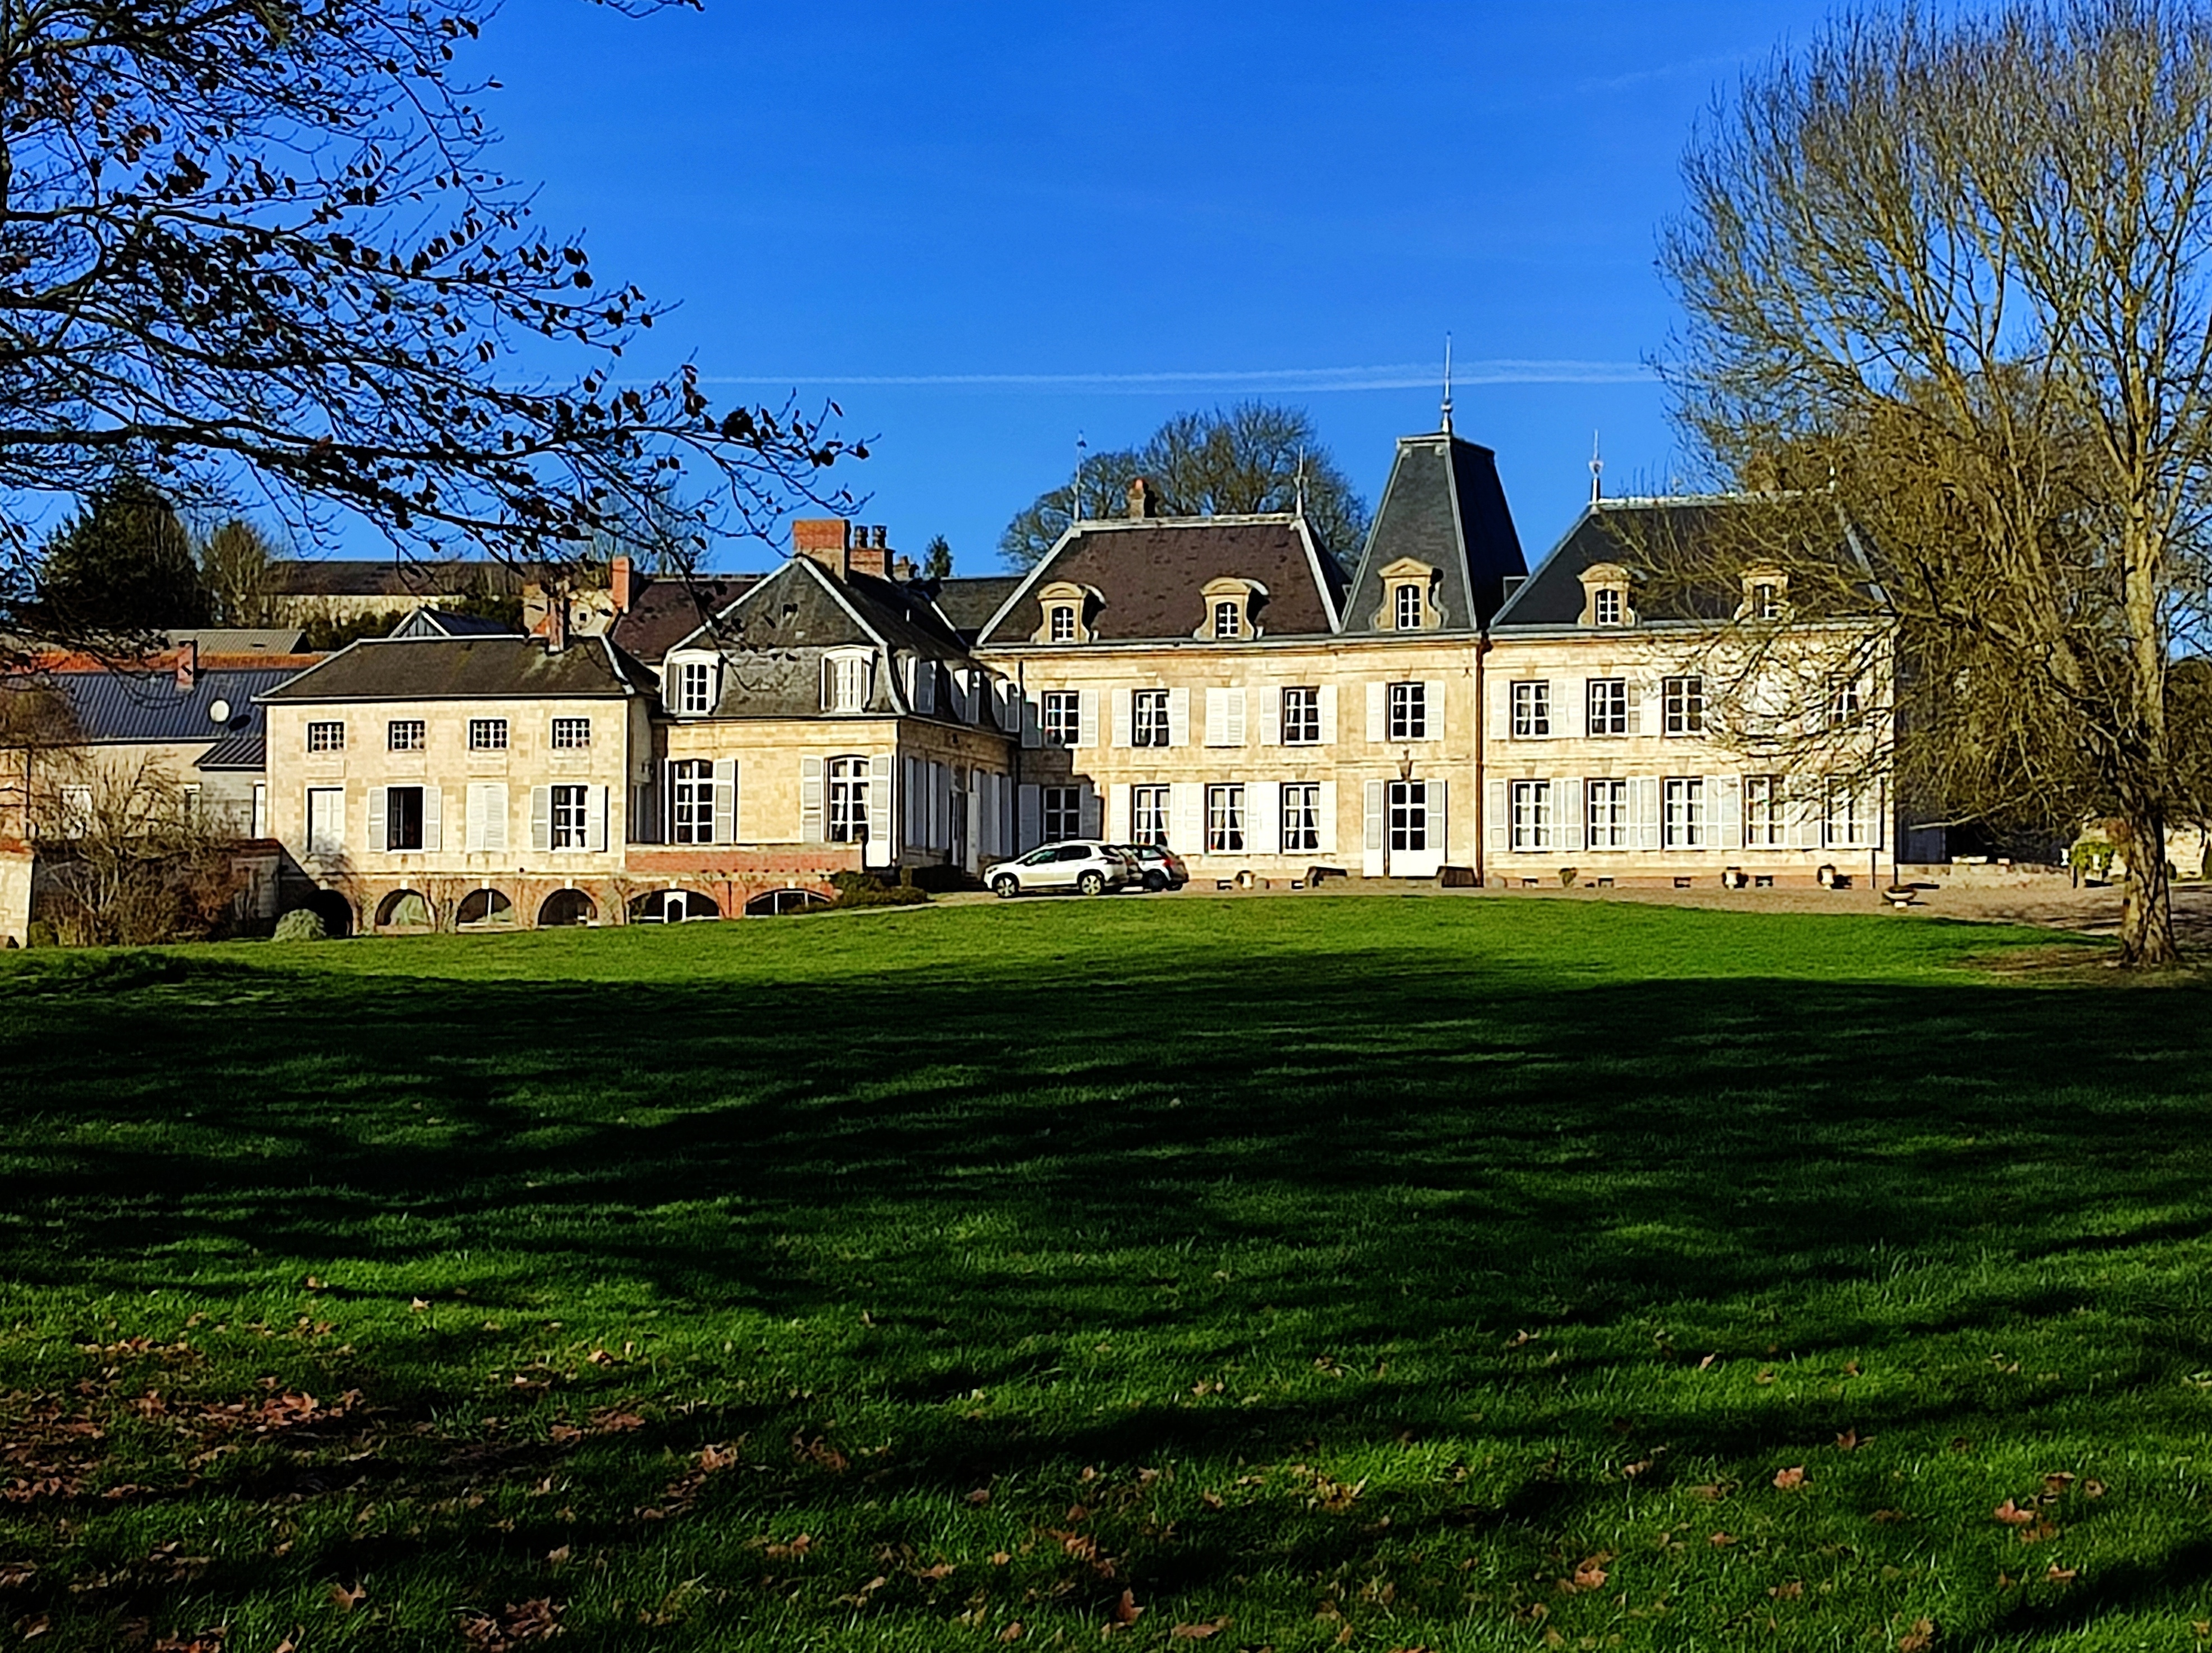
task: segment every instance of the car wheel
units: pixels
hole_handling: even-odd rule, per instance
[[[993,880],[991,886],[995,895],[1003,899],[1013,897],[1019,893],[1019,882],[1013,875],[1001,875]]]
[[[1146,873],[1144,882],[1145,887],[1148,891],[1156,892],[1164,891],[1170,886],[1167,876],[1163,872],[1153,871]]]
[[[1095,871],[1086,871],[1079,876],[1077,887],[1079,892],[1087,896],[1095,896],[1103,893],[1106,885],[1103,875]]]

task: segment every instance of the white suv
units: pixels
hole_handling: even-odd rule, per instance
[[[1066,841],[1044,845],[1014,860],[998,865],[989,874],[990,888],[1002,898],[1039,890],[1073,890],[1090,896],[1121,888],[1138,878],[1126,855],[1095,841]]]

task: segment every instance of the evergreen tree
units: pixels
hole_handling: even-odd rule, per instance
[[[44,550],[38,599],[49,618],[70,635],[149,632],[208,623],[212,606],[188,534],[171,502],[144,478],[125,472],[100,487],[87,501],[85,510],[54,533]]]

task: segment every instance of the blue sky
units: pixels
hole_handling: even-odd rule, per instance
[[[874,453],[845,478],[905,550],[944,533],[963,574],[998,572],[997,535],[1014,511],[1068,475],[1079,431],[1095,450],[1136,444],[1169,414],[1258,393],[1309,409],[1338,461],[1373,502],[1399,434],[1434,428],[1443,334],[1455,335],[1456,429],[1496,450],[1524,543],[1535,556],[1566,529],[1587,494],[1592,432],[1602,433],[1609,492],[1661,486],[1688,468],[1642,362],[1665,348],[1675,314],[1653,267],[1656,228],[1678,204],[1677,158],[1716,88],[1817,24],[1824,9],[1789,1],[1545,5],[763,6],[710,0],[707,12],[625,20],[577,0],[509,0],[475,58],[504,86],[489,102],[509,173],[539,183],[541,217],[586,233],[597,268],[681,306],[647,340],[656,369],[691,356],[727,397],[836,398]],[[714,559],[724,568],[763,567],[775,553],[751,544]]]

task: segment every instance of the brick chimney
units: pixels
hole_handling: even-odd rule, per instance
[[[196,640],[185,641],[179,648],[174,667],[175,690],[179,694],[188,694],[195,688],[198,664],[198,645]]]
[[[853,572],[884,579],[889,579],[891,553],[887,546],[887,530],[883,525],[855,526],[850,557],[850,567]]]
[[[793,548],[798,555],[812,559],[842,580],[848,573],[852,525],[841,519],[796,520],[793,522]]]
[[[550,655],[562,653],[568,643],[568,592],[563,584],[557,585],[550,595],[544,622],[545,652]]]
[[[1158,496],[1144,477],[1131,478],[1127,489],[1127,514],[1129,518],[1140,520],[1158,517],[1160,514]]]
[[[613,609],[617,616],[628,612],[631,605],[633,567],[631,559],[626,553],[612,558],[610,571],[610,593]]]

